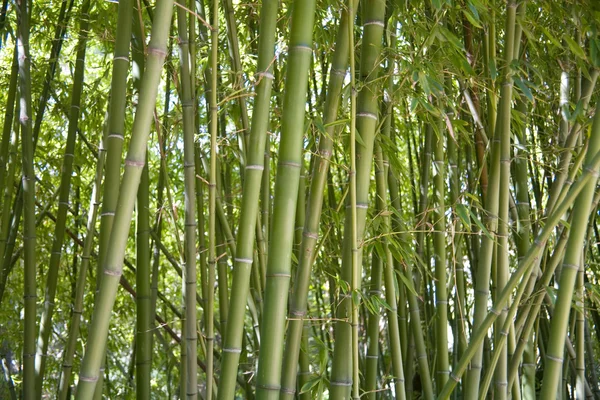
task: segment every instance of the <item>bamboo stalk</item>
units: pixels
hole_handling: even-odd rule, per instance
[[[82,363],[76,399],[88,399],[93,393],[97,382],[108,334],[110,315],[115,299],[122,268],[123,258],[139,181],[145,158],[145,152],[152,119],[152,114],[156,100],[156,94],[166,52],[173,5],[173,0],[163,0],[158,3],[148,51],[146,70],[144,76],[128,154],[126,161],[125,174],[122,181],[115,221],[109,244],[111,251],[104,261],[102,278],[94,309],[92,324]]]

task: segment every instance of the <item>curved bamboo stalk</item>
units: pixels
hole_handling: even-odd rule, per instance
[[[173,0],[163,0],[158,3],[152,30],[151,40],[148,47],[147,66],[142,83],[139,102],[134,122],[129,151],[126,161],[125,174],[122,181],[115,221],[109,245],[111,251],[104,261],[102,278],[94,309],[92,324],[80,372],[76,399],[88,399],[93,393],[97,382],[108,334],[110,315],[115,299],[122,268],[123,258],[137,191],[145,157],[145,153],[159,81],[166,52],[173,5]]]

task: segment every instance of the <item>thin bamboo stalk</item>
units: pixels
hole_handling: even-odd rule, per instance
[[[37,343],[35,363],[36,367],[36,398],[41,399],[43,382],[50,336],[52,329],[52,321],[58,280],[58,276],[64,238],[71,185],[71,179],[73,172],[73,163],[75,156],[76,140],[81,107],[81,98],[84,82],[86,44],[88,36],[89,18],[88,14],[90,3],[85,0],[80,11],[80,28],[76,56],[76,65],[71,96],[71,104],[67,140],[64,152],[58,203],[57,220],[54,231],[51,253],[46,278],[46,284],[43,307]]]
[[[181,346],[185,346],[186,361],[182,360],[182,367],[186,369],[185,380],[185,397],[189,399],[196,399],[198,392],[196,360],[197,356],[196,309],[196,234],[197,224],[196,220],[195,173],[194,117],[193,113],[194,101],[191,96],[191,87],[190,60],[187,21],[187,13],[183,8],[177,7],[177,16],[180,52],[180,90],[183,113],[184,166],[185,198],[185,224],[184,255],[185,265],[182,276],[182,282],[184,298],[184,335],[185,339]],[[211,352],[207,352],[207,366],[212,367],[212,347],[210,347]],[[211,380],[207,378],[207,384],[211,385]],[[212,340],[212,334],[206,338]]]
[[[31,4],[26,0],[17,1],[19,25],[17,36],[19,75],[20,107],[19,120],[21,125],[22,139],[22,158],[23,218],[24,268],[24,299],[23,348],[23,396],[25,400],[33,400],[36,395],[35,346],[36,323],[36,247],[35,206],[35,176],[33,159],[34,155],[32,131],[31,85],[30,70],[31,60],[30,56],[29,31]]]

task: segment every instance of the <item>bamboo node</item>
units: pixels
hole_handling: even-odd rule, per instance
[[[293,168],[300,168],[302,164],[294,162],[281,161],[277,164],[280,166],[287,166]]]
[[[128,166],[136,167],[140,168],[144,167],[145,163],[145,161],[139,161],[131,160],[127,159],[129,160],[125,160],[125,165]]]
[[[369,359],[377,359],[380,357],[377,355],[366,355],[366,358]]]
[[[319,236],[318,235],[318,234],[305,231],[303,232],[303,236],[309,238],[317,240]]]
[[[129,62],[129,57],[127,56],[114,56],[113,59],[113,61],[117,61],[117,60]]]
[[[564,263],[562,265],[564,270],[565,269],[576,270],[576,271],[579,270],[579,266],[578,264]]]
[[[378,120],[377,115],[373,113],[369,112],[360,112],[355,115],[358,117],[363,117],[375,120],[376,121]]]
[[[450,373],[449,377],[453,380],[458,383],[459,381],[460,383],[460,378],[455,375],[454,373]]]
[[[266,274],[266,277],[269,278],[291,278],[291,274],[287,273],[275,273],[273,274]]]
[[[120,270],[116,270],[118,271],[106,269],[103,272],[104,275],[113,276],[118,277],[122,275],[122,271]]]
[[[156,56],[166,57],[167,53],[165,50],[155,47],[154,47],[151,46],[147,48],[147,54],[150,55],[158,55]]]
[[[34,353],[23,353],[23,358],[32,358],[36,356],[36,355],[35,351]]]
[[[264,78],[274,80],[274,76],[270,72],[266,71],[262,72],[258,72],[256,75],[260,78]],[[260,80],[259,78],[258,80]]]
[[[293,395],[296,393],[296,390],[294,389],[281,388],[280,391],[283,393]]]
[[[107,138],[114,138],[122,140],[124,140],[124,138],[122,134],[118,133],[112,133],[108,135]]]
[[[252,264],[253,263],[253,259],[247,258],[240,258],[236,257],[235,259],[234,257],[234,261],[240,263],[248,264]]]
[[[278,391],[282,388],[281,387],[280,385],[266,385],[260,384],[262,385],[256,385],[257,388],[263,389],[269,391]]]
[[[347,74],[347,70],[343,69],[332,68],[331,70],[331,74],[333,75],[344,76]]]
[[[375,25],[377,26],[384,27],[384,22],[380,20],[371,20],[364,23],[363,26]]]
[[[264,166],[262,165],[254,165],[250,164],[252,165],[246,165],[245,169],[248,170],[255,170],[262,171],[264,170]]]
[[[85,382],[96,382],[98,381],[98,377],[97,376],[93,376],[89,377],[84,375],[80,375],[79,379]]]
[[[352,382],[350,381],[330,381],[330,385],[333,386],[342,386],[347,387],[352,386]]]
[[[304,311],[292,310],[291,312],[290,310],[290,315],[296,317],[300,317],[300,318],[305,316],[306,315],[306,311]]]
[[[222,348],[222,351],[228,353],[242,354],[241,353],[241,349],[239,348]]]
[[[289,51],[298,50],[303,51],[307,51],[312,53],[313,48],[309,45],[297,45],[290,47]]]

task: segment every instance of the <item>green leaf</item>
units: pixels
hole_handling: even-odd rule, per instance
[[[542,31],[547,38],[557,47],[561,48],[562,46],[560,42],[552,35],[548,29],[543,26],[539,26]]]
[[[571,51],[575,56],[583,60],[586,60],[586,56],[585,53],[581,47],[577,42],[567,35],[564,35],[563,38],[565,40]]]
[[[489,239],[493,239],[493,238],[489,231],[479,219],[475,213],[470,209],[469,208],[469,212],[472,218],[475,223],[480,229]]]
[[[472,14],[466,10],[463,10],[463,13],[468,20],[471,24],[472,25],[478,28],[483,28],[479,20],[479,17]]]
[[[458,204],[456,207],[456,211],[463,224],[464,227],[468,230],[470,230],[470,226],[471,224],[469,215],[469,211],[468,211],[466,206],[462,204]]]
[[[358,290],[354,290],[352,293],[352,303],[356,306],[358,306],[360,303],[360,299],[361,295],[359,291]]]
[[[418,298],[420,297],[414,288],[412,282],[410,282],[408,278],[402,273],[399,271],[395,271],[397,272],[397,274],[405,285],[408,290],[414,295]]]
[[[522,93],[526,96],[528,100],[532,103],[534,102],[534,99],[531,91],[527,85],[518,77],[517,76],[514,80],[515,84],[518,86]]]
[[[300,394],[309,392],[320,382],[322,378],[319,376],[317,376],[312,378],[303,385],[301,389]]]

